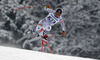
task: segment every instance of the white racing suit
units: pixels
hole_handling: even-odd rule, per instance
[[[49,8],[43,8],[48,12],[50,13],[45,17],[45,19],[40,20],[36,28],[36,31],[40,31],[39,35],[42,36],[46,33],[44,32],[50,31],[51,30],[51,26],[56,25],[54,24],[60,23],[63,31],[65,31],[65,25],[61,16],[57,18],[55,16],[55,11]]]

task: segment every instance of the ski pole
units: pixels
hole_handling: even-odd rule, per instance
[[[42,40],[42,51],[43,53],[43,49],[44,41],[46,43],[51,53],[53,54],[51,49],[48,43],[48,42]]]
[[[42,39],[42,41],[42,53],[43,51],[43,47],[44,43]]]
[[[48,37],[48,38],[52,37],[57,35],[58,34],[54,34]]]
[[[31,8],[33,6],[25,6],[27,7],[22,7],[17,9],[11,10],[14,11],[15,11],[26,8]]]
[[[54,36],[60,36],[62,35],[54,34],[48,37],[49,38],[50,38]]]
[[[47,45],[51,53],[53,54],[51,49],[48,43],[46,42]]]

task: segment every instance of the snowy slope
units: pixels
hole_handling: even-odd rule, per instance
[[[0,46],[0,60],[35,60],[33,59],[38,60],[67,60],[65,59],[70,60],[95,60],[93,59],[83,58],[75,57],[67,56],[57,55],[44,53],[33,51],[24,50],[15,48],[5,47]]]
[[[25,36],[27,31],[30,30],[35,29],[35,28],[37,24],[40,20],[45,18],[46,17],[48,13],[45,11],[43,7],[48,4],[51,5],[51,9],[57,10],[55,9],[60,8],[64,9],[63,10],[63,12],[62,16],[66,26],[66,36],[64,37],[54,37],[49,39],[48,42],[52,50],[55,54],[66,55],[74,56],[85,57],[97,59],[100,59],[100,0],[0,0],[0,45],[5,46],[9,46],[20,47],[23,45],[23,41],[19,44],[14,43],[19,40],[21,38]],[[30,43],[31,47],[30,47],[26,45],[26,48],[24,49],[32,49],[36,51],[41,51],[41,41],[37,40],[39,41],[35,41],[31,43],[33,44]],[[47,33],[53,34],[56,34],[62,31],[60,25],[61,24],[56,24],[58,25],[53,26],[51,31]],[[14,9],[14,10],[22,7],[26,7],[27,6],[32,6],[32,8],[28,8],[22,9],[15,11],[11,12],[12,9]],[[44,52],[48,52],[47,46],[45,46]],[[26,37],[28,38],[24,40],[29,40],[30,37]]]

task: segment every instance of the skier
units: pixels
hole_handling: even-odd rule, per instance
[[[48,5],[44,7],[44,11],[45,9],[49,14],[43,19],[38,22],[40,23],[38,23],[36,28],[34,32],[34,29],[28,32],[29,33],[34,33],[35,32],[37,34],[36,32],[39,32],[38,36],[39,40],[42,36],[42,41],[41,39],[42,43],[42,48],[45,41],[46,45],[47,44],[50,50],[51,51],[51,50],[47,42],[47,40],[49,37],[50,36],[46,35],[47,31],[50,31],[51,30],[51,26],[56,25],[54,24],[60,23],[62,28],[62,36],[65,36],[66,35],[65,30],[65,25],[63,20],[61,16],[62,12],[62,9],[57,9],[56,11],[51,9],[50,10],[50,5]],[[37,38],[38,37],[35,38],[31,40],[28,40],[24,42],[23,47],[27,44],[26,43],[32,44],[30,42],[34,41],[34,39],[36,40]],[[43,47],[42,50],[43,52]],[[20,41],[20,40],[19,39],[19,41]],[[53,52],[51,52],[51,53],[52,53]]]
[[[40,20],[38,24],[37,25],[36,29],[34,31],[34,29],[30,31],[26,32],[29,33],[33,33],[39,31],[40,31],[38,35],[38,36],[42,36],[42,39],[46,34],[46,32],[51,30],[51,26],[56,25],[54,24],[60,23],[62,28],[62,36],[65,36],[66,35],[65,30],[65,25],[63,20],[61,16],[62,12],[62,9],[57,9],[56,11],[51,9],[50,10],[50,5],[48,5],[44,7],[44,11],[45,10],[49,13],[44,19]],[[43,39],[46,39],[47,41],[47,36]]]
[[[50,5],[48,5],[44,7],[44,11],[45,10],[49,13],[44,19],[40,20],[36,28],[36,31],[40,31],[39,36],[41,36],[45,35],[46,32],[51,30],[51,26],[56,25],[54,24],[60,23],[62,28],[62,36],[65,36],[65,25],[63,20],[61,16],[62,12],[62,9],[57,9],[56,11],[51,9],[50,10]]]

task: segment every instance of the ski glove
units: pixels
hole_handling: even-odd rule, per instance
[[[50,5],[47,5],[46,8],[50,8]]]
[[[66,35],[65,31],[62,31],[62,36],[65,36]]]

